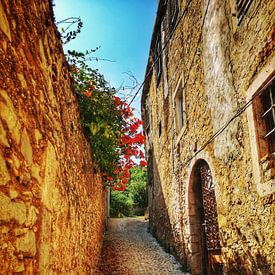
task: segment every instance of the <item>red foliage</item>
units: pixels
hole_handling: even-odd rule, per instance
[[[112,190],[119,191],[123,191],[127,188],[126,187],[122,182],[115,182],[117,183],[115,184],[119,186],[113,186],[112,189]]]
[[[119,97],[114,96],[115,105],[118,106],[120,105],[121,101]]]
[[[133,109],[124,101],[122,101],[119,97],[115,96],[113,98],[115,106],[117,106],[119,113],[121,114],[125,124],[121,129],[120,132],[123,133],[119,139],[117,144],[118,148],[118,152],[120,152],[121,156],[119,164],[114,164],[114,168],[113,175],[105,175],[105,179],[110,183],[105,183],[110,186],[111,186],[112,190],[121,191],[125,190],[131,176],[129,171],[135,164],[131,157],[140,158],[140,166],[145,166],[148,164],[144,159],[144,153],[140,148],[144,143],[144,137],[141,131],[138,131],[141,125],[142,125],[142,121],[133,115]],[[93,90],[93,88],[90,89]]]
[[[106,176],[106,179],[111,182],[115,181],[114,180],[112,177],[108,176]]]
[[[140,166],[142,167],[147,166],[147,162],[143,160],[140,161]]]
[[[91,96],[91,93],[88,89],[85,94],[88,98],[89,97]]]

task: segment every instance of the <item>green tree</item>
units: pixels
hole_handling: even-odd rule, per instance
[[[128,217],[133,216],[133,207],[134,203],[131,197],[127,191],[126,190],[124,191],[111,191],[111,199],[110,216],[113,217]]]
[[[129,182],[125,191],[121,192],[111,191],[111,204],[110,211],[111,217],[136,216],[143,215],[148,203],[147,188],[147,173],[146,168],[138,166],[134,166],[130,171],[131,176]]]
[[[136,166],[131,169],[131,177],[127,188],[129,193],[130,193],[134,203],[134,209],[133,211],[135,215],[143,215],[146,208],[148,204],[147,185],[147,169],[139,166]]]

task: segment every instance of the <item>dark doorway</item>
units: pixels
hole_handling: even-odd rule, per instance
[[[190,252],[189,257],[191,270],[192,274],[222,274],[222,264],[216,261],[221,253],[218,222],[217,217],[217,211],[214,184],[210,169],[207,163],[200,159],[195,165],[191,176],[191,180],[189,188],[188,198],[190,233]]]

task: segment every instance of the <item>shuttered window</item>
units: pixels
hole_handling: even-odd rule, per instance
[[[249,8],[253,1],[254,0],[236,0],[237,16],[238,21],[238,25],[239,25],[245,16]]]

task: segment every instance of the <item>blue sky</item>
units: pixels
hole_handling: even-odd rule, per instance
[[[93,56],[100,58],[117,61],[116,62],[100,61],[94,61],[89,63],[92,68],[98,68],[110,85],[118,88],[123,82],[125,86],[130,84],[129,77],[123,72],[131,71],[140,84],[143,81],[148,58],[151,37],[157,6],[156,0],[61,0],[54,0],[55,5],[54,10],[57,23],[61,20],[72,16],[76,17],[80,16],[84,24],[80,34],[63,48],[68,49],[82,51],[93,49],[99,46],[102,46]],[[140,102],[138,100],[134,102],[133,107],[139,108]],[[139,95],[136,99],[140,99]]]

